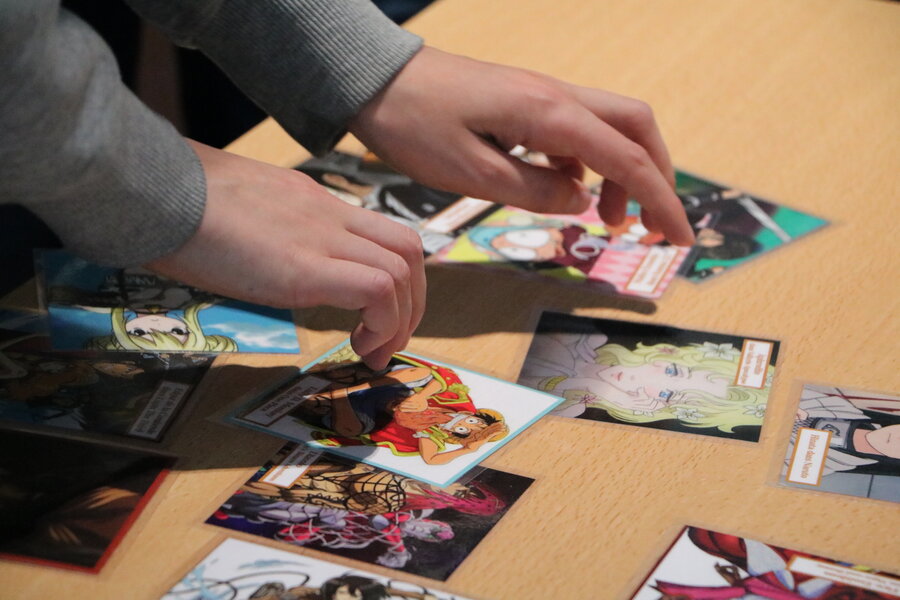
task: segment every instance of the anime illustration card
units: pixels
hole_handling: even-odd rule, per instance
[[[890,600],[900,597],[900,579],[893,575],[864,567],[787,549],[746,538],[687,526],[630,600],[733,600],[744,599],[765,600]]]
[[[580,216],[538,215],[516,208],[506,207],[492,213],[472,227],[452,244],[443,249],[436,257],[438,262],[480,264],[519,269],[566,280],[587,281],[607,288],[610,292],[647,298],[659,298],[675,276],[688,253],[688,249],[670,246],[644,244],[628,232],[627,227],[609,228],[597,219],[587,219]]]
[[[306,446],[288,443],[208,519],[207,523],[440,580],[446,580],[534,480],[529,478],[477,466],[455,483],[442,488],[338,456],[322,454]]]
[[[371,154],[360,156],[337,152],[332,152],[323,157],[312,159],[295,168],[310,176],[332,193],[351,205],[363,207],[380,213],[411,228],[420,235],[426,255],[431,255],[450,243],[466,229],[500,206],[491,202],[465,197],[425,186],[392,169]]]
[[[317,559],[235,539],[228,538],[220,544],[163,596],[162,600],[408,600],[467,600],[463,597],[430,589]]]
[[[543,312],[518,379],[518,383],[561,396],[565,401],[550,414],[554,415],[756,442],[760,435],[779,349],[779,341],[682,329],[674,327],[585,317],[549,312]]]
[[[290,311],[255,305],[214,295],[163,277],[143,269],[118,269],[94,265],[62,250],[36,251],[36,269],[39,274],[41,298],[49,313],[51,337],[54,349],[83,350],[165,352],[236,352],[299,353],[299,344]]]
[[[214,356],[189,353],[148,354],[144,353],[90,352],[75,353],[50,350],[49,337],[25,332],[0,329],[0,420],[86,432],[95,432],[151,441],[160,441],[186,402],[196,384],[211,364]]]
[[[376,372],[367,368],[346,342],[310,364],[274,391],[248,403],[226,417],[227,421],[329,451],[380,468],[441,487],[449,485],[560,403],[559,398],[464,369],[409,354],[395,354],[387,368]]]
[[[0,558],[75,569],[95,573],[99,571],[160,484],[173,462],[171,458],[143,452],[38,434],[7,430],[0,433],[0,485],[3,507],[0,513]]]
[[[826,220],[764,200],[733,188],[712,182],[684,172],[676,172],[676,191],[682,201],[698,240],[680,274],[695,282],[715,275],[828,225]]]
[[[845,387],[815,385],[806,383],[803,387],[780,477],[781,484],[801,489],[816,490],[896,502],[900,502],[900,396],[874,393]]]

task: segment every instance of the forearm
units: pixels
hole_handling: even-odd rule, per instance
[[[23,204],[43,219],[72,250],[93,261],[119,266],[139,265],[175,250],[195,231],[202,217],[205,195],[205,182],[200,161],[172,126],[141,104],[122,84],[113,56],[99,37],[87,26],[68,12],[60,11],[56,0],[33,0],[0,5],[0,69],[4,74],[0,91],[0,200]]]
[[[277,120],[296,139],[314,153],[323,153],[332,147],[345,132],[346,122],[386,85],[420,48],[421,40],[390,22],[376,7],[366,0],[253,0],[196,0],[190,3],[158,0],[127,0],[134,9],[163,28],[176,43],[201,50],[229,75],[246,94]]]

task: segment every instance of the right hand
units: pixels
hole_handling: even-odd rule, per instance
[[[207,182],[207,202],[199,230],[175,252],[150,262],[147,267],[164,275],[224,296],[275,307],[298,308],[325,305],[360,311],[361,321],[350,335],[353,349],[373,369],[385,368],[392,354],[404,348],[423,316],[425,304],[424,258],[420,238],[413,230],[374,212],[345,204],[308,177],[296,171],[268,165],[190,141],[203,165]]]

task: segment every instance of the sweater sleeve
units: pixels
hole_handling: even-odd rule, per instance
[[[24,205],[46,222],[69,248],[91,261],[114,266],[138,265],[171,252],[181,245],[199,226],[205,202],[205,180],[199,159],[172,126],[147,108],[122,85],[114,57],[95,32],[75,16],[59,8],[58,0],[0,2],[0,139],[0,202],[14,202]]]
[[[367,0],[127,0],[135,10],[158,25],[179,45],[199,49],[209,57],[255,102],[282,125],[289,134],[314,154],[322,154],[331,148],[346,132],[346,123],[421,49],[421,39],[395,25]]]

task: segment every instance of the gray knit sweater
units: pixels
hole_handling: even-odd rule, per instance
[[[114,266],[138,265],[167,254],[187,240],[199,225],[205,202],[205,179],[198,158],[169,123],[148,109],[122,84],[113,55],[95,32],[53,0],[0,0],[0,202],[22,203],[43,219],[70,249],[93,261]],[[245,93],[276,119],[294,138],[314,153],[325,152],[344,134],[346,122],[418,51],[422,40],[394,25],[366,0],[127,0],[136,11],[159,26],[179,45],[200,49],[227,73]]]

